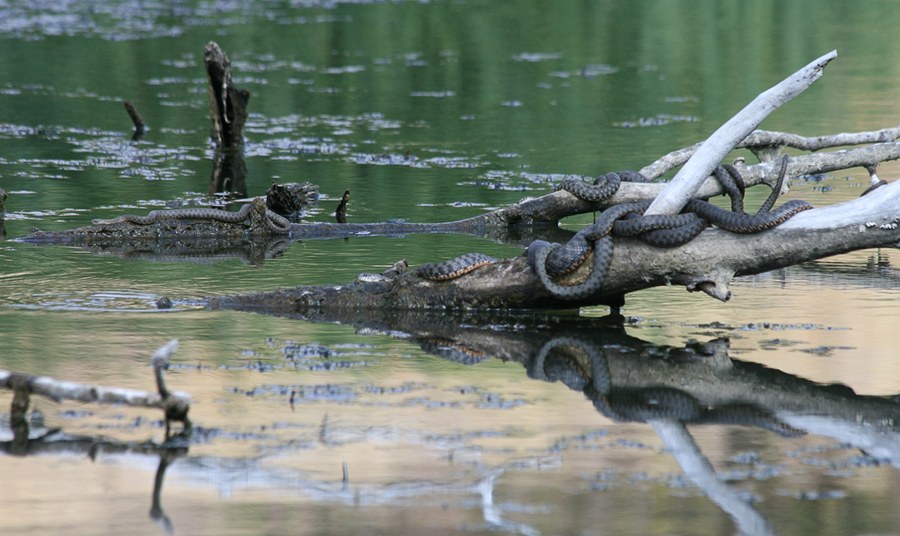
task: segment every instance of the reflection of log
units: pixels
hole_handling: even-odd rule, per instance
[[[685,423],[738,424],[760,427],[791,437],[802,431],[829,435],[841,440],[884,453],[900,466],[900,405],[896,398],[860,395],[844,385],[825,385],[757,364],[730,358],[727,340],[719,339],[707,343],[676,347],[658,345],[630,336],[622,326],[601,319],[572,316],[393,311],[379,311],[368,314],[357,311],[324,311],[300,317],[314,322],[347,323],[366,333],[388,334],[419,345],[424,351],[467,365],[491,358],[521,363],[531,379],[563,383],[572,389],[584,392],[598,410],[617,420],[651,420],[654,411],[659,416],[668,408],[627,407],[629,401],[646,401],[655,393],[681,393],[680,401],[689,400],[697,406]],[[832,423],[827,431],[821,421]]]

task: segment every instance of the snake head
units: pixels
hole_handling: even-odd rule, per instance
[[[542,240],[534,240],[528,247],[525,254],[528,258],[530,267],[531,265],[533,270],[536,265],[537,261],[537,256],[538,252],[544,248],[560,244],[552,244],[549,242]]]

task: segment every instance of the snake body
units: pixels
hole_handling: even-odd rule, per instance
[[[568,179],[563,181],[554,188],[554,191],[565,190],[581,200],[592,202],[597,202],[606,200],[618,191],[622,181],[635,182],[648,182],[647,178],[635,171],[623,170],[625,171],[612,172],[596,177],[591,185],[576,179]]]
[[[416,274],[421,278],[433,281],[445,281],[457,278],[483,266],[497,262],[497,259],[481,253],[468,253],[453,259],[438,263],[430,263],[422,265],[416,269]]]
[[[218,209],[206,207],[200,207],[166,210],[154,210],[143,216],[127,214],[106,220],[93,220],[94,225],[106,225],[122,223],[128,223],[142,226],[155,224],[167,220],[197,220],[216,221],[224,223],[240,223],[250,220],[252,204],[244,204],[238,212],[230,212]],[[291,222],[278,214],[266,208],[265,222],[268,229],[277,234],[284,234],[291,230]]]
[[[651,201],[614,205],[605,210],[594,224],[578,232],[564,245],[535,241],[528,247],[528,258],[535,273],[547,290],[559,299],[580,300],[599,289],[611,261],[612,249],[611,235],[639,238],[650,245],[658,247],[675,247],[688,242],[698,235],[710,224],[734,233],[756,233],[773,228],[800,212],[813,208],[809,203],[794,199],[772,210],[783,183],[787,166],[787,156],[782,160],[777,182],[769,196],[756,214],[746,214],[743,209],[744,183],[737,169],[730,165],[718,166],[713,173],[731,199],[731,212],[705,201],[694,198],[687,203],[682,214],[642,216]],[[559,187],[587,201],[596,202],[610,197],[621,181],[620,174],[608,174],[597,179],[594,186],[567,180]],[[595,265],[585,281],[574,285],[561,285],[551,278],[573,273],[587,259],[593,250]]]
[[[536,240],[529,245],[526,253],[530,264],[542,284],[552,295],[565,300],[582,300],[597,292],[601,287],[611,264],[613,251],[613,236],[635,237],[652,246],[669,248],[683,245],[697,236],[711,224],[733,233],[756,233],[774,228],[798,213],[813,208],[808,202],[793,199],[776,209],[772,209],[782,187],[787,166],[786,156],[782,161],[777,182],[769,196],[756,214],[745,214],[743,200],[745,185],[737,169],[730,165],[717,166],[714,175],[732,201],[730,212],[701,199],[691,199],[679,215],[643,215],[651,201],[617,204],[605,209],[593,224],[579,231],[565,245]],[[564,190],[584,201],[595,203],[608,199],[617,191],[622,181],[648,182],[639,172],[621,171],[598,176],[591,185],[579,180],[568,179],[559,184],[554,190]],[[423,265],[415,271],[420,277],[434,281],[445,281],[459,277],[487,264],[494,263],[496,259],[477,253],[469,253],[445,262]],[[573,273],[593,254],[594,262],[585,280],[571,285],[558,283],[553,279]]]

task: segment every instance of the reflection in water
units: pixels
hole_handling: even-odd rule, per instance
[[[315,321],[353,323],[362,333],[384,333],[418,344],[428,352],[458,363],[475,366],[490,357],[522,364],[525,374],[534,381],[559,383],[584,394],[593,409],[618,422],[648,422],[689,479],[731,518],[739,532],[749,534],[772,534],[769,523],[739,491],[722,481],[685,425],[740,425],[770,431],[789,438],[813,433],[859,448],[868,458],[900,467],[900,406],[895,398],[858,395],[846,386],[818,384],[784,372],[731,358],[725,338],[679,347],[659,346],[629,335],[616,318],[593,319],[574,316],[461,316],[393,311],[382,318],[371,320],[330,315],[317,317]],[[341,480],[323,479],[270,467],[257,458],[187,457],[187,445],[182,441],[160,445],[117,443],[95,438],[74,438],[55,431],[30,440],[24,448],[20,440],[0,443],[3,453],[24,455],[52,452],[79,452],[95,458],[100,454],[136,453],[160,458],[152,496],[151,518],[169,533],[174,524],[164,512],[160,495],[166,470],[175,459],[184,456],[180,471],[196,482],[213,482],[218,489],[247,486],[279,486],[299,490],[316,501],[351,505],[368,504],[395,504],[436,493],[479,497],[483,524],[489,529],[537,535],[537,528],[503,517],[508,511],[494,503],[495,483],[502,474],[530,466],[544,467],[542,460],[516,461],[478,469],[464,479],[440,483],[430,480],[413,480],[363,486],[353,484],[353,474],[345,464]],[[318,438],[323,444],[338,447],[354,433],[329,423],[327,416],[321,423]],[[197,444],[228,436],[232,431],[204,428],[200,422],[189,441]],[[253,440],[253,436],[238,434],[242,441]]]
[[[110,441],[97,437],[71,436],[57,429],[49,430],[33,430],[30,438],[23,438],[18,434],[10,441],[0,441],[0,452],[15,456],[68,455],[83,455],[94,461],[104,456],[135,455],[150,457],[159,457],[159,463],[155,476],[151,496],[150,518],[155,522],[168,534],[174,534],[174,525],[162,508],[161,494],[167,468],[178,459],[188,454],[188,450],[180,437],[171,438],[162,444],[148,442],[139,444]]]
[[[797,437],[809,433],[827,437],[856,447],[865,455],[900,467],[900,405],[895,398],[858,395],[844,385],[823,385],[773,369],[729,358],[726,338],[679,348],[654,345],[628,335],[615,318],[594,320],[567,318],[565,322],[549,317],[532,325],[520,318],[494,319],[455,318],[450,314],[392,313],[385,319],[369,321],[325,315],[315,320],[349,322],[361,329],[409,337],[427,352],[464,364],[473,364],[492,357],[523,363],[528,376],[536,380],[561,383],[574,390],[583,392],[601,414],[619,422],[644,422],[650,425],[685,473],[717,506],[730,515],[739,531],[745,534],[769,534],[773,532],[759,512],[719,477],[686,428],[685,424],[726,424],[762,428],[786,437]]]

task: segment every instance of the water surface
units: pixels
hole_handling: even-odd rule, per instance
[[[179,339],[169,386],[191,392],[197,434],[187,450],[170,453],[154,522],[149,514],[160,461],[161,424],[155,412],[35,400],[35,431],[60,427],[67,435],[92,438],[65,451],[1,457],[0,527],[4,533],[189,534],[511,533],[516,534],[837,534],[892,533],[899,522],[892,491],[898,484],[894,396],[900,393],[900,370],[893,327],[900,311],[895,249],[866,250],[734,281],[732,301],[722,304],[678,288],[655,288],[628,296],[623,327],[602,326],[605,307],[574,313],[447,319],[434,325],[417,318],[307,320],[201,309],[205,297],[303,284],[341,283],[404,258],[417,265],[475,250],[506,257],[520,254],[523,246],[467,236],[410,236],[297,242],[260,262],[237,254],[184,261],[98,254],[71,248],[0,242],[0,368],[85,382],[153,390],[148,356],[168,339]],[[246,151],[246,196],[261,195],[272,182],[315,182],[324,196],[306,215],[307,221],[329,221],[342,191],[351,189],[349,221],[451,221],[545,193],[560,178],[639,168],[666,152],[701,140],[759,93],[814,58],[836,48],[840,54],[821,80],[762,125],[806,135],[894,127],[899,106],[896,27],[900,14],[891,3],[793,2],[321,2],[230,4],[71,1],[57,7],[13,2],[0,8],[0,186],[10,193],[5,223],[7,238],[21,237],[33,227],[65,230],[103,217],[207,201],[213,169],[202,46],[215,39],[232,58],[236,83],[252,92]],[[647,377],[709,403],[756,402],[756,411],[806,435],[775,433],[769,420],[738,424],[687,424],[690,439],[715,476],[672,454],[672,419],[626,420],[589,396],[604,361],[612,377],[611,395],[646,388]],[[869,179],[863,169],[795,180],[789,197],[824,205],[858,197]],[[702,383],[696,344],[723,340],[738,372],[714,388]],[[151,128],[136,142],[120,101],[133,101]],[[153,303],[163,295],[177,301],[174,310],[157,311]],[[573,230],[591,220],[586,214],[563,223]],[[898,168],[889,163],[878,174],[891,181]],[[576,337],[582,346],[561,345],[559,337]],[[840,412],[858,409],[860,423]]]

